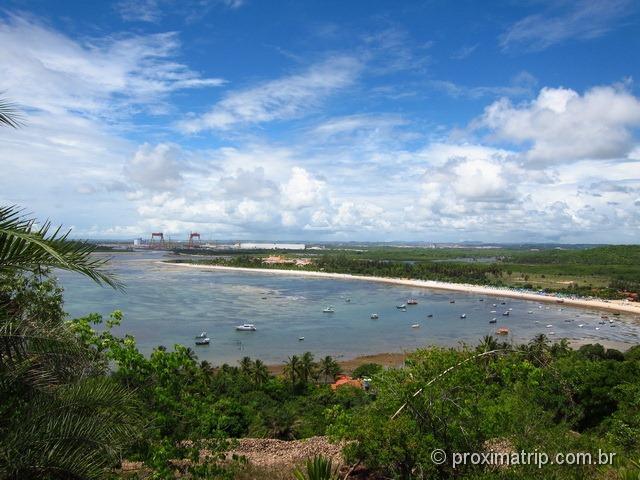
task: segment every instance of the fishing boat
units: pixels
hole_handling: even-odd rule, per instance
[[[351,300],[350,298],[346,298],[346,300],[344,300],[348,303],[352,301]]]
[[[376,313],[372,313],[370,316],[371,319],[378,319],[379,317],[380,316]]]
[[[428,314],[427,316],[428,318],[432,318],[433,316],[433,314]]]
[[[497,322],[497,318],[496,317],[492,318],[489,322],[491,324],[496,324]]]
[[[509,329],[505,327],[501,327],[496,330],[496,334],[499,335],[508,335],[509,333]]]
[[[420,324],[414,324],[410,327],[415,328],[419,328],[420,326]]]
[[[239,331],[256,331],[256,328],[254,324],[250,324],[246,323],[245,324],[237,326],[236,325],[236,330]]]
[[[496,313],[498,312],[495,310],[492,310],[489,312],[493,314]]]
[[[467,315],[465,314],[467,313],[464,313],[460,315],[461,320],[462,319],[465,319]]]
[[[195,336],[195,339],[202,339],[207,338],[207,332],[202,331],[199,335]]]
[[[547,326],[546,324],[546,328],[551,328],[554,326],[550,324],[548,324]]]
[[[534,311],[530,310],[529,309],[528,314],[533,314],[533,312]]]
[[[510,313],[508,310],[502,313],[504,314],[501,315],[505,316],[509,316],[510,314]]]
[[[199,338],[195,340],[195,344],[198,345],[209,345],[210,341],[211,340],[207,337],[202,337],[204,338]]]
[[[406,309],[406,304],[400,304],[402,305],[397,305],[396,308],[399,309]]]
[[[495,303],[492,304],[493,307],[497,307],[497,304]]]
[[[334,313],[335,311],[334,307],[332,306],[328,306],[323,309],[323,313]]]
[[[417,300],[412,298],[413,299],[408,299],[406,303],[408,304],[406,305],[417,305],[418,303],[418,301]]]
[[[584,326],[584,324],[579,324],[578,326],[579,328],[583,328]]]
[[[305,337],[303,336],[302,336],[298,338],[298,341],[304,341]]]
[[[451,305],[452,304],[455,303],[455,300],[450,300]]]

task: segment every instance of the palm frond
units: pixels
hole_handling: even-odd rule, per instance
[[[121,289],[123,285],[113,274],[105,269],[109,259],[92,257],[91,253],[95,252],[96,246],[84,241],[74,241],[69,239],[70,230],[62,233],[61,226],[53,229],[50,222],[45,222],[41,227],[36,229],[34,220],[27,218],[16,206],[0,207],[0,269],[36,270],[43,267],[57,268],[80,273],[87,276],[99,284]]]
[[[0,96],[0,124],[14,128],[18,128],[21,124],[21,117],[16,105],[5,99]]]

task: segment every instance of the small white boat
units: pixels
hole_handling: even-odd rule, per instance
[[[492,304],[493,307],[497,307],[497,304],[495,303]]]
[[[546,328],[551,328],[554,326],[550,324],[548,324],[547,326],[546,324]]]
[[[490,324],[494,324],[497,323],[497,318],[496,317],[492,318],[489,322]]]
[[[202,339],[207,338],[207,333],[203,331],[199,335],[195,336],[195,339]]]
[[[417,305],[418,303],[418,301],[417,300],[412,298],[413,299],[408,299],[407,302],[408,305]]]
[[[237,326],[236,325],[236,330],[239,331],[256,331],[256,328],[254,324],[250,324],[246,323],[245,324]]]
[[[600,327],[595,327],[595,330],[600,330]]]
[[[304,341],[305,337],[304,336],[300,336],[302,337],[299,337],[298,341]]]
[[[323,313],[334,313],[335,311],[334,307],[332,306],[328,306],[323,309]]]
[[[509,316],[510,314],[510,312],[508,311],[504,311],[502,315],[505,316]]]
[[[460,315],[460,317],[461,319],[465,319],[466,317],[466,313],[464,313]]]
[[[376,313],[372,313],[370,316],[371,319],[378,319],[379,317],[380,316]]]
[[[420,326],[420,324],[414,324],[410,327],[413,328],[419,328]]]
[[[579,328],[583,328],[584,326],[584,324],[579,324],[578,326]]]
[[[534,311],[530,310],[529,309],[528,314],[533,314],[533,312]]]
[[[207,337],[202,337],[204,338],[199,338],[195,340],[195,344],[198,345],[209,345],[210,341],[211,340]]]
[[[399,309],[406,309],[406,304],[400,304],[402,305],[397,305],[396,308]]]
[[[549,332],[549,335],[555,335],[555,333],[556,332],[553,331]]]
[[[510,311],[511,311],[514,309],[512,308],[507,309]]]
[[[494,314],[498,312],[495,310],[492,310],[489,312]]]

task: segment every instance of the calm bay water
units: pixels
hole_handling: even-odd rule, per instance
[[[147,353],[160,344],[171,348],[176,342],[193,347],[200,358],[214,363],[233,362],[247,355],[270,363],[282,362],[290,355],[310,351],[316,355],[332,355],[339,358],[350,358],[364,354],[409,350],[430,344],[455,345],[461,342],[476,344],[484,335],[493,334],[499,326],[509,327],[513,342],[527,341],[537,334],[555,332],[550,338],[585,339],[590,342],[605,341],[633,344],[640,342],[640,321],[631,315],[615,317],[614,327],[599,324],[601,312],[548,304],[512,299],[380,284],[357,280],[316,279],[265,273],[225,272],[177,267],[158,263],[169,256],[158,252],[113,254],[112,268],[126,284],[126,294],[99,287],[83,277],[63,272],[58,275],[65,289],[66,310],[74,317],[96,312],[106,315],[116,309],[124,311],[125,319],[119,332],[133,334],[142,352]],[[205,330],[212,340],[209,346],[195,347],[193,337]],[[237,332],[235,326],[246,322],[256,324],[257,332]],[[395,307],[413,297],[420,302],[403,312]],[[326,305],[335,306],[335,314],[321,312]],[[379,313],[379,320],[370,320],[370,313]],[[512,309],[509,318],[501,315],[506,309]],[[493,317],[497,317],[497,325],[487,323]],[[421,328],[411,328],[417,322]],[[467,319],[459,318],[465,312]]]

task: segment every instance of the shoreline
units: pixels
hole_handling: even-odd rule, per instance
[[[218,265],[208,265],[159,261],[165,265],[209,270],[288,275],[318,278],[365,281],[439,290],[486,295],[496,297],[504,297],[541,302],[560,304],[569,306],[624,313],[630,313],[640,316],[640,302],[633,303],[623,300],[609,300],[578,298],[568,298],[525,292],[516,291],[506,288],[436,281],[367,276],[302,270],[272,269],[266,269],[242,267],[233,267]]]

